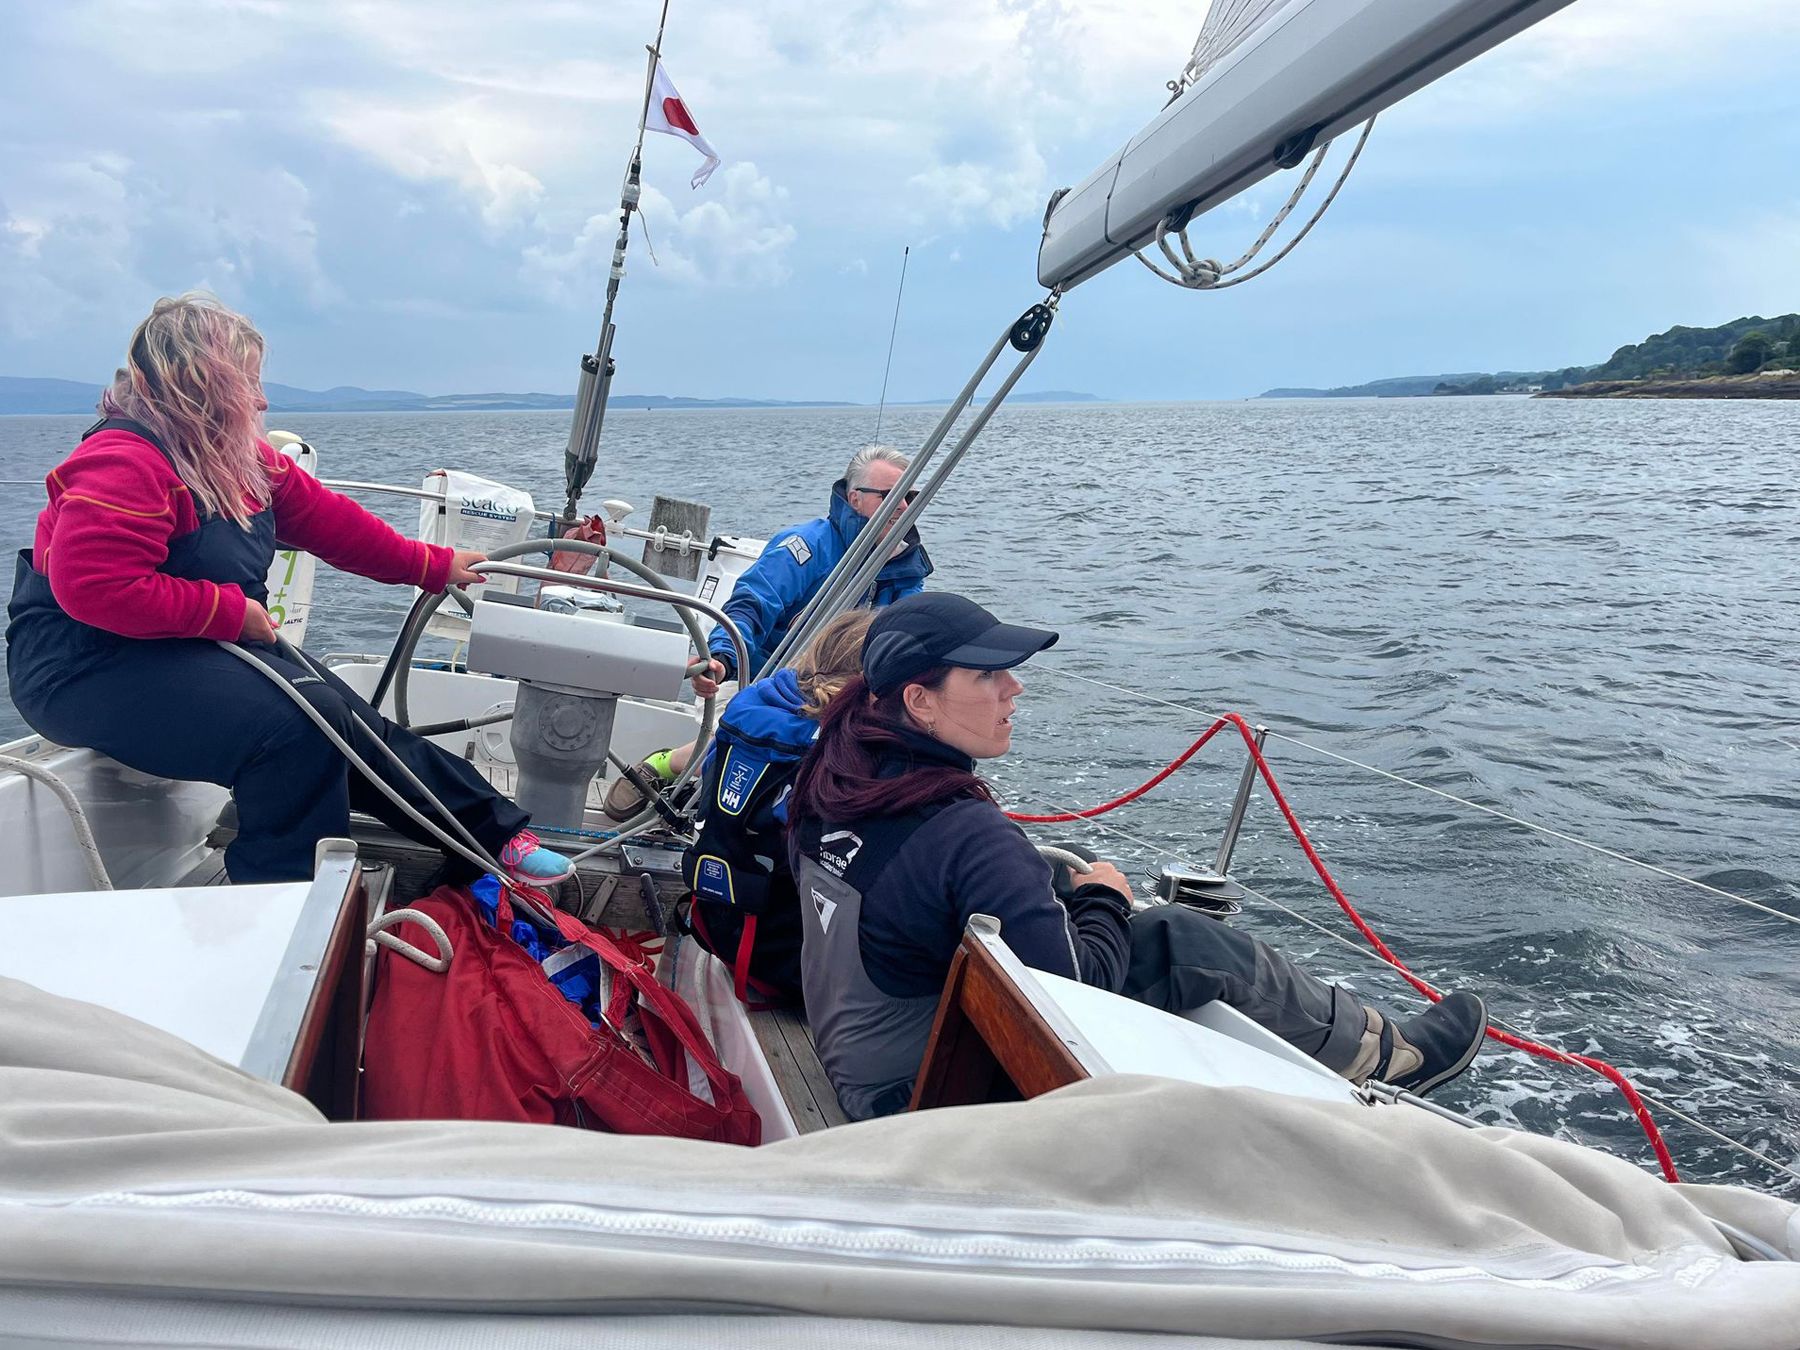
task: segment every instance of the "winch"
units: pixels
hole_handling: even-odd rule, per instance
[[[1165,902],[1183,905],[1213,917],[1224,918],[1241,913],[1244,889],[1224,875],[1207,869],[1188,868],[1165,864],[1158,873],[1150,874],[1155,893]]]

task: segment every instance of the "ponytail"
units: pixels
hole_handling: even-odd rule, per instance
[[[859,674],[846,683],[822,713],[818,737],[799,768],[789,805],[790,823],[806,818],[835,821],[906,814],[931,803],[965,797],[994,801],[991,787],[971,770],[944,764],[909,765],[897,776],[878,776],[883,750],[907,748],[902,732],[909,724],[904,708],[904,686],[878,698],[871,694],[865,678]],[[935,688],[941,685],[950,668],[941,667],[906,682]]]

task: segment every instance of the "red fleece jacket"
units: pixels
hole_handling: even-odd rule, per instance
[[[170,541],[199,527],[199,515],[190,493],[169,461],[148,442],[127,432],[111,428],[87,439],[45,481],[50,502],[37,521],[33,560],[66,613],[81,622],[132,638],[200,637],[233,640],[240,634],[248,600],[238,585],[176,578],[155,570],[167,559]],[[258,441],[258,450],[270,473],[277,536],[284,546],[301,548],[337,568],[387,583],[418,585],[433,593],[445,589],[453,551],[409,539],[350,499],[327,488],[266,444]]]

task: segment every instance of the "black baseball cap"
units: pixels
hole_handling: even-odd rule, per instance
[[[893,691],[915,676],[941,666],[981,670],[997,670],[1013,667],[1055,644],[1059,635],[1053,631],[1002,623],[983,607],[960,595],[937,592],[911,595],[880,611],[865,636],[862,651],[864,678],[877,697]]]

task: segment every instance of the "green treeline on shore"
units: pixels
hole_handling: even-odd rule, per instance
[[[1442,395],[1554,391],[1594,381],[1674,380],[1800,369],[1800,313],[1774,317],[1748,316],[1711,328],[1679,326],[1618,349],[1607,361],[1599,365],[1538,372],[1505,372],[1463,380],[1439,382],[1431,392]]]

